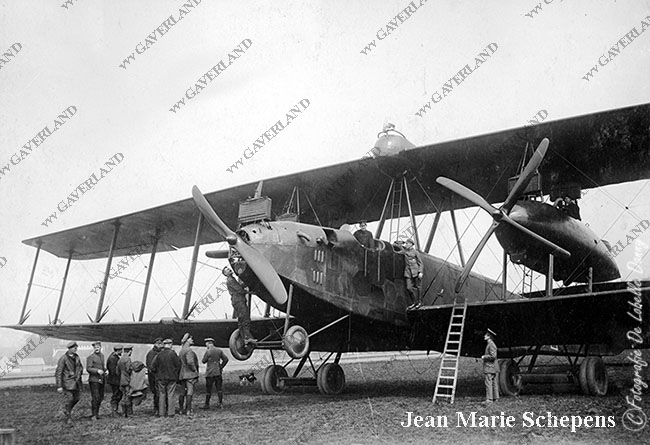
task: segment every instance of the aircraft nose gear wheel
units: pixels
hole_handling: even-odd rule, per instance
[[[241,335],[240,330],[236,329],[231,335],[229,341],[229,347],[230,351],[234,358],[238,360],[243,361],[247,360],[252,355],[254,348],[253,346],[245,344],[244,339]]]
[[[320,392],[326,395],[339,394],[344,389],[345,383],[345,377],[344,372],[340,365],[333,363],[327,363],[321,367],[317,374],[317,386]]]
[[[579,377],[579,384],[584,394],[589,395],[603,396],[607,393],[608,387],[608,379],[607,370],[605,365],[600,357],[588,357],[580,364]]]
[[[301,359],[308,353],[310,344],[308,334],[306,330],[300,326],[294,325],[288,329],[282,341],[282,346],[289,356],[295,359]]]
[[[501,394],[508,396],[518,396],[522,388],[522,379],[519,373],[519,368],[516,362],[510,358],[506,360],[499,360],[499,390]]]
[[[287,378],[288,374],[284,367],[277,365],[270,365],[265,370],[261,379],[261,386],[264,393],[274,395],[280,394],[284,392],[286,388],[286,385],[284,381],[279,378],[283,377]]]

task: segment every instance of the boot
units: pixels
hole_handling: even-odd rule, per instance
[[[114,417],[115,416],[118,414],[118,403],[116,402],[111,401],[111,413]]]
[[[134,405],[130,404],[128,405],[127,406],[128,414],[131,415],[133,415],[133,406]]]
[[[204,405],[199,409],[203,409],[206,410],[210,408],[210,404],[211,394],[206,394],[205,399]]]
[[[247,328],[246,327],[243,331],[244,338],[244,342],[247,343],[253,342],[257,342],[257,339],[254,338],[250,332],[251,331]]]
[[[218,406],[219,408],[223,408],[223,392],[218,392],[218,397],[219,401]]]
[[[128,408],[126,404],[124,404],[122,405],[124,417],[127,418],[128,418]]]
[[[192,418],[193,416],[192,405],[192,401],[193,395],[187,395],[186,398],[186,406],[187,410],[186,411],[189,418]]]
[[[178,400],[178,414],[185,414],[184,403],[185,405],[185,396],[183,395],[179,395]]]

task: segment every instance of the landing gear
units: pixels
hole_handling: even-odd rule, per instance
[[[229,348],[231,353],[236,360],[244,361],[251,357],[254,350],[254,346],[245,342],[243,337],[239,329],[236,329],[231,335],[229,341]]]
[[[287,371],[283,366],[277,365],[269,365],[264,371],[260,380],[262,391],[266,394],[275,395],[283,393],[286,389],[286,381],[283,379],[288,377]]]
[[[321,394],[328,395],[333,395],[340,394],[343,390],[345,386],[345,375],[343,369],[338,363],[340,359],[341,353],[337,353],[333,363],[328,361],[334,353],[329,353],[322,362],[319,367],[315,367],[308,353],[299,361],[298,365],[291,375],[288,374],[287,369],[288,365],[292,363],[294,359],[292,359],[283,366],[275,363],[275,359],[272,355],[273,365],[269,366],[264,370],[260,379],[261,390],[264,394],[277,395],[284,393],[289,388],[295,386],[316,386]],[[304,367],[308,362],[308,367]]]
[[[318,389],[322,394],[329,395],[337,394],[341,393],[345,386],[345,378],[344,371],[338,363],[327,363],[318,370],[316,380]]]
[[[580,366],[578,378],[580,387],[585,395],[589,395],[602,396],[606,395],[608,388],[608,377],[605,365],[601,358],[592,356],[584,359]]]
[[[283,348],[289,356],[295,359],[301,359],[308,353],[310,344],[309,340],[309,336],[306,330],[300,326],[294,325],[289,328],[283,338],[282,343]]]
[[[589,355],[589,345],[562,345],[548,346],[539,345],[529,347],[516,362],[511,359],[500,361],[500,373],[499,380],[501,393],[516,395],[520,391],[524,384],[549,385],[554,391],[572,391],[578,386],[583,394],[593,396],[605,396],[608,389],[608,380],[607,367],[600,356]],[[519,366],[526,356],[530,356],[530,360],[524,372],[519,372]],[[537,365],[537,360],[540,355],[555,357]],[[555,358],[566,358],[568,365],[554,362]]]
[[[498,379],[499,387],[499,391],[502,395],[509,396],[518,396],[523,386],[518,364],[513,359],[508,359],[504,360],[499,360],[499,374]]]

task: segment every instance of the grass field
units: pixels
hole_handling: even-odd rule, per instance
[[[321,396],[315,387],[292,388],[280,396],[262,395],[258,382],[253,386],[238,386],[237,372],[225,373],[225,408],[206,411],[195,409],[194,419],[179,415],[171,419],[153,417],[150,398],[135,409],[135,415],[128,418],[108,416],[109,403],[103,402],[100,421],[90,421],[90,394],[86,387],[80,402],[73,412],[73,426],[66,426],[62,421],[60,397],[50,385],[0,389],[0,428],[16,428],[17,444],[71,444],[75,443],[116,444],[301,443],[451,443],[472,444],[495,443],[587,443],[650,443],[650,431],[648,427],[638,432],[627,431],[621,424],[621,416],[627,408],[625,398],[632,384],[633,370],[628,367],[609,367],[610,393],[602,398],[585,397],[577,392],[554,394],[549,388],[537,387],[516,398],[504,398],[492,406],[481,405],[484,395],[481,365],[473,359],[462,359],[456,404],[432,405],[431,400],[439,360],[387,360],[379,362],[351,362],[343,365],[347,381],[346,391],[338,396]],[[569,427],[523,427],[523,415],[527,412],[546,417],[548,411],[557,416],[613,416],[616,426],[612,428],[580,428],[574,433]],[[515,417],[514,427],[457,427],[457,411],[468,417],[472,411],[478,416],[504,413]],[[400,423],[407,418],[406,411],[423,416],[448,416],[448,427],[402,427]],[[203,403],[204,387],[201,383],[194,403],[197,407]],[[642,395],[646,409],[650,396],[647,392]]]

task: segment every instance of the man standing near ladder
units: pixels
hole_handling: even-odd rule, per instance
[[[483,361],[483,371],[485,376],[486,398],[485,404],[489,404],[495,402],[499,399],[499,394],[497,374],[497,347],[494,340],[496,336],[495,332],[488,328],[484,336],[484,339],[487,343],[484,355],[481,357]]]

